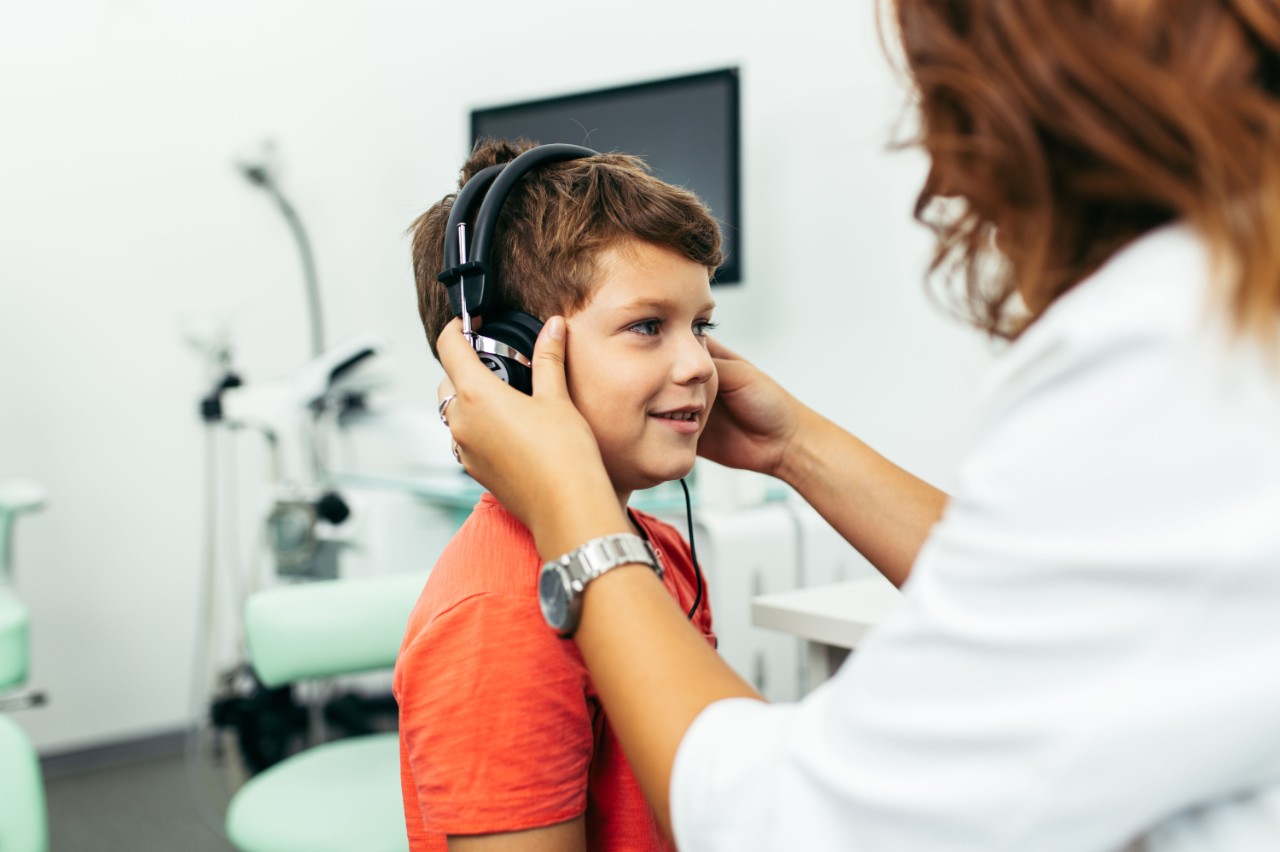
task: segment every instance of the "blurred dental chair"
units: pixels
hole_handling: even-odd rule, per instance
[[[226,816],[227,837],[243,852],[400,852],[408,849],[399,775],[398,734],[391,732],[347,738],[314,746],[288,757],[249,779],[234,795]],[[272,588],[251,596],[245,609],[245,634],[250,662],[263,686],[275,687],[299,681],[329,678],[393,667],[410,613],[426,580],[423,574],[401,574],[375,578],[323,581]]]
[[[17,515],[41,509],[44,503],[44,490],[32,483],[16,480],[0,480],[0,711],[42,704],[42,698],[34,695],[9,697],[5,695],[26,683],[29,662],[29,617],[26,608],[13,593],[13,526]],[[6,716],[0,714],[0,850],[19,852],[43,852],[48,848],[47,819],[43,786],[37,754],[23,730]]]

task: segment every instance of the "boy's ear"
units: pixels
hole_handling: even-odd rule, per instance
[[[506,383],[526,394],[532,394],[532,372],[531,367],[534,348],[543,324],[531,315],[515,311],[509,311],[495,315],[488,321],[476,342],[477,350],[481,352],[481,360]]]

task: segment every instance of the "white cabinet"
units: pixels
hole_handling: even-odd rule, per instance
[[[846,541],[808,504],[795,500],[783,504],[792,512],[798,532],[797,543],[798,587],[821,586],[872,577],[879,578],[880,574],[867,560]]]
[[[726,510],[700,509],[694,512],[695,542],[699,561],[705,574],[719,651],[729,665],[771,701],[795,700],[801,693],[801,647],[797,639],[777,632],[754,627],[751,623],[751,599],[756,596],[795,588],[798,582],[796,524],[789,508],[777,502],[759,506]],[[683,513],[663,513],[663,519],[683,532],[687,527]]]

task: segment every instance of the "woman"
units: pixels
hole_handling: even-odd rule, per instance
[[[790,483],[889,578],[904,585],[904,605],[830,682],[797,705],[766,706],[704,646],[647,571],[624,566],[588,583],[576,640],[646,795],[682,849],[1035,850],[1280,849],[1280,617],[1280,238],[1280,8],[1269,0],[1083,0],[896,0],[896,23],[922,110],[920,142],[933,163],[917,209],[939,236],[934,268],[958,274],[977,323],[1014,341],[992,380],[953,494],[945,495],[897,468],[799,402],[734,354],[714,344],[721,399],[698,451],[720,462],[773,474]],[[538,345],[534,398],[521,398],[491,381],[452,326],[439,339],[441,358],[458,392],[449,419],[465,465],[533,530],[543,558],[554,559],[599,536],[624,530],[588,431],[563,392],[564,323],[551,321]]]

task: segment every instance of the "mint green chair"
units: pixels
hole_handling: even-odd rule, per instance
[[[234,795],[226,816],[227,837],[241,852],[400,852],[408,849],[400,785],[397,733],[378,733],[319,745],[295,754],[252,777]],[[366,579],[326,581],[280,587],[254,594],[245,608],[245,630],[250,662],[264,686],[275,687],[302,680],[320,679],[393,667],[411,611],[426,579],[415,574]]]
[[[8,717],[0,715],[0,804],[0,849],[15,852],[44,852],[48,849],[47,820],[43,786],[37,754],[24,731]]]
[[[48,848],[47,819],[44,791],[37,754],[25,732],[8,717],[0,715],[0,850],[7,852],[45,852]],[[29,659],[29,612],[12,591],[12,555],[13,523],[17,515],[42,508],[44,501],[44,491],[34,484],[15,480],[0,481],[0,696],[23,685],[27,679]],[[12,702],[22,706],[32,703],[19,698]],[[4,708],[6,701],[0,697],[0,709]]]

